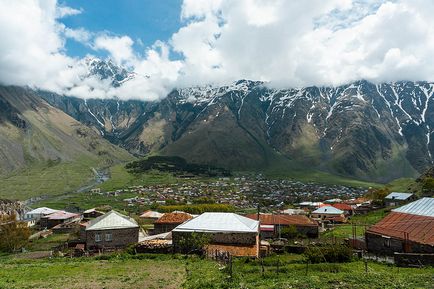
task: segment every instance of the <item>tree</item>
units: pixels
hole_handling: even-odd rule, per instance
[[[210,240],[210,236],[208,234],[196,232],[194,232],[190,233],[182,234],[178,242],[178,248],[177,248],[180,252],[188,254],[193,252],[203,254],[205,247],[209,244]]]
[[[292,239],[298,237],[299,235],[298,231],[295,225],[292,225],[288,226],[282,226],[280,230],[281,237],[288,239]]]
[[[15,214],[10,215],[0,215],[0,251],[7,252],[12,252],[16,251],[20,249],[26,245],[31,234],[29,229],[26,223],[22,222],[16,220]]]

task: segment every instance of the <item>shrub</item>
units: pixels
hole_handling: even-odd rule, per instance
[[[314,245],[308,246],[304,254],[310,263],[320,263],[324,262],[331,263],[337,263],[350,262],[352,258],[352,252],[351,248],[345,245],[337,244],[328,244],[326,245]]]

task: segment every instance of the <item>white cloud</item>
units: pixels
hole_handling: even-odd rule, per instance
[[[434,47],[434,21],[429,12],[434,4],[429,1],[398,1],[382,3],[378,0],[362,1],[274,1],[241,0],[237,1],[210,1],[207,9],[203,3],[198,7],[185,0],[183,16],[189,16],[189,22],[172,37],[173,49],[185,56],[184,74],[182,80],[189,84],[193,81],[212,82],[225,82],[243,78],[273,81],[275,85],[290,86],[340,84],[363,78],[374,81],[411,80],[434,80],[434,61],[430,54]]]
[[[94,49],[102,49],[108,51],[115,62],[119,65],[123,64],[126,61],[132,59],[134,55],[133,51],[132,46],[134,42],[130,37],[126,36],[117,36],[101,35],[96,38],[93,45]]]
[[[2,40],[0,44],[0,83],[7,85],[21,85],[50,90],[58,93],[86,98],[104,98],[116,96],[125,99],[132,98],[152,100],[159,99],[167,95],[177,78],[180,65],[179,61],[170,61],[168,57],[168,47],[163,43],[157,42],[155,46],[149,48],[144,57],[137,56],[132,49],[133,41],[127,36],[111,36],[104,34],[91,33],[84,28],[72,29],[58,22],[59,18],[76,14],[82,11],[66,7],[58,7],[56,0],[0,0],[0,36]],[[139,74],[136,78],[117,88],[112,87],[109,80],[101,80],[95,76],[90,76],[84,60],[68,56],[64,46],[67,37],[83,43],[94,49],[103,49],[109,52],[111,58],[117,62],[131,66]]]
[[[57,6],[56,12],[56,16],[59,18],[61,18],[69,16],[77,15],[82,13],[82,10],[76,9],[70,7],[64,6]]]
[[[160,100],[174,87],[214,83],[224,83],[240,79],[266,80],[277,86],[336,85],[360,79],[367,79],[375,82],[401,80],[434,80],[434,58],[430,57],[434,49],[434,21],[430,13],[434,10],[434,2],[429,0],[399,0],[387,2],[380,0],[316,0],[296,1],[274,0],[210,0],[206,1],[183,0],[181,16],[183,26],[165,42],[159,41],[142,51],[134,51],[134,42],[128,35],[113,35],[108,32],[88,32],[86,28],[72,29],[60,23],[59,18],[86,12],[68,7],[60,7],[55,0],[0,0],[0,82],[4,84],[28,85],[83,97],[114,97]],[[94,77],[89,77],[83,60],[69,57],[64,47],[67,37],[83,43],[94,50],[105,50],[116,63],[124,65],[136,72],[139,76],[117,88],[111,87],[109,81],[102,81]],[[183,57],[179,60],[171,60],[170,56],[174,51]]]
[[[78,42],[80,42],[86,45],[90,45],[90,41],[92,38],[92,33],[83,28],[73,29],[66,27],[65,28],[64,33],[65,37],[73,39]]]

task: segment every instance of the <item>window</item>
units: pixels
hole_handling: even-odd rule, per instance
[[[101,242],[101,234],[100,233],[96,233],[95,236],[95,242]]]
[[[391,244],[391,239],[388,237],[384,237],[384,247],[389,248]]]
[[[105,236],[105,241],[112,241],[112,233],[110,232],[108,233],[106,233]]]

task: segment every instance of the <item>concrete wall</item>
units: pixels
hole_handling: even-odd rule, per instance
[[[88,250],[99,249],[106,248],[104,249],[122,248],[127,246],[131,244],[137,243],[139,238],[139,228],[128,228],[126,229],[102,230],[95,231],[91,230],[92,231],[86,231],[86,245]],[[95,242],[95,236],[97,233],[101,234],[101,242]],[[112,233],[112,241],[106,241],[106,233]]]

